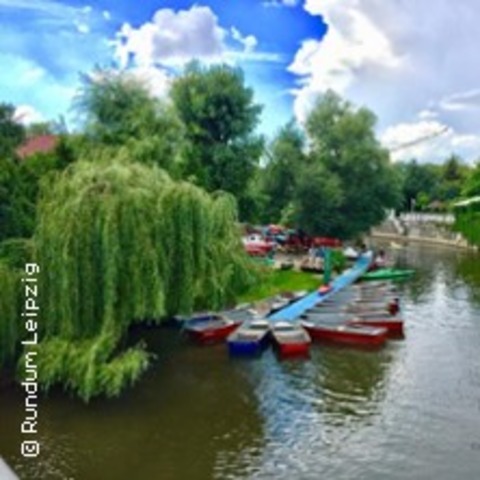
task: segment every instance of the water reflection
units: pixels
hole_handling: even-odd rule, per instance
[[[480,478],[480,297],[480,271],[478,257],[463,252],[426,246],[413,246],[390,253],[397,256],[397,265],[414,268],[417,272],[410,282],[400,284],[406,330],[405,340],[390,342],[385,349],[373,352],[314,345],[310,361],[279,362],[270,350],[259,360],[240,362],[229,360],[224,346],[201,348],[190,345],[174,331],[152,330],[148,335],[150,349],[159,353],[157,362],[140,383],[117,401],[97,401],[87,407],[57,391],[41,402],[41,439],[44,450],[40,461],[28,462],[18,456],[19,432],[23,399],[20,390],[4,390],[0,396],[0,452],[18,471],[21,478],[98,480],[155,479],[178,480],[191,479],[263,479],[408,480],[467,480]]]

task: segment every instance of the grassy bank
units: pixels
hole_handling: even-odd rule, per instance
[[[299,272],[291,270],[266,270],[260,282],[242,295],[239,300],[240,303],[258,301],[286,291],[291,291],[306,290],[310,291],[316,289],[322,282],[321,276],[303,272]]]

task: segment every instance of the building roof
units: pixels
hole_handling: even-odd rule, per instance
[[[17,150],[17,154],[22,158],[24,158],[37,153],[46,153],[52,151],[56,146],[58,142],[58,137],[54,135],[40,135],[34,137],[28,138]]]

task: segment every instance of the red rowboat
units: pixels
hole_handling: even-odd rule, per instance
[[[385,344],[387,336],[387,330],[384,328],[379,328],[367,326],[353,325],[330,325],[303,321],[302,325],[313,340],[324,341],[357,346],[379,347]]]
[[[271,329],[271,333],[274,344],[278,352],[281,357],[308,356],[311,340],[308,334],[299,324],[283,322],[272,323]]]
[[[219,315],[212,315],[207,320],[197,321],[194,319],[187,321],[184,328],[190,338],[199,343],[203,344],[220,342],[227,338],[242,322],[239,320],[235,320]]]
[[[388,332],[389,336],[404,336],[404,330],[403,326],[404,322],[398,318],[393,318],[388,314],[369,313],[365,312],[360,315],[356,314],[356,317],[350,320],[347,324],[354,325],[360,325],[385,328]]]

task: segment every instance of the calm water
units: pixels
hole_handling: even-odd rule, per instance
[[[176,332],[164,330],[153,332],[150,344],[159,354],[157,363],[137,386],[117,401],[98,401],[86,406],[57,392],[42,401],[40,409],[42,456],[33,462],[24,460],[19,455],[19,427],[23,399],[21,390],[0,392],[0,452],[24,479],[130,480],[135,479],[344,479],[398,479],[475,480],[480,478],[480,258],[465,253],[429,247],[411,247],[407,250],[395,251],[399,265],[417,268],[417,276],[401,287],[406,325],[406,339],[389,344],[384,350],[373,352],[315,346],[309,362],[278,362],[270,351],[257,361],[234,361],[228,359],[223,345],[211,348],[194,347],[185,343]]]

